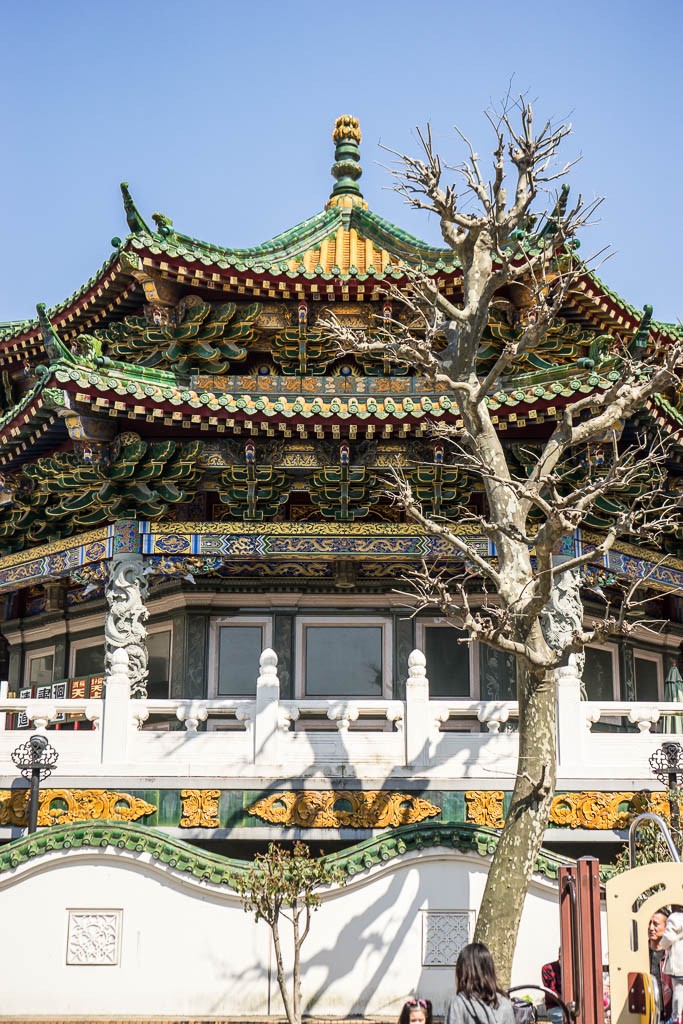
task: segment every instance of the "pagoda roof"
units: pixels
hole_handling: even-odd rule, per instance
[[[116,249],[95,274],[70,296],[50,309],[48,316],[66,342],[131,312],[145,301],[145,282],[151,276],[202,292],[207,299],[242,296],[265,299],[306,299],[334,301],[360,301],[380,298],[388,283],[401,284],[406,278],[406,266],[419,266],[424,272],[437,278],[445,295],[458,293],[461,271],[451,250],[426,243],[369,210],[357,184],[361,173],[359,154],[360,131],[356,120],[346,115],[335,124],[336,161],[331,170],[336,183],[324,210],[258,245],[244,248],[220,246],[177,231],[168,217],[155,213],[152,228],[139,212],[125,183],[121,186],[129,232],[125,239],[113,239]],[[604,330],[636,331],[643,314],[608,287],[587,268],[578,280],[565,315]],[[0,323],[0,359],[11,367],[12,363],[40,360],[43,345],[38,318]],[[656,340],[681,336],[679,326],[652,320],[651,330]]]

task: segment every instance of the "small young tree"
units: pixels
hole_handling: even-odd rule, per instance
[[[234,879],[234,885],[242,900],[245,912],[254,914],[256,921],[264,920],[271,929],[276,959],[278,983],[289,1024],[301,1024],[302,1015],[301,994],[301,948],[310,930],[311,914],[321,903],[320,889],[327,886],[344,884],[346,876],[342,869],[325,863],[324,859],[312,859],[308,846],[297,840],[291,850],[274,843],[269,844],[267,853],[256,855],[251,865]],[[288,921],[292,927],[293,953],[291,969],[291,993],[288,987],[283,954],[280,927],[281,918]]]
[[[481,484],[481,501],[465,502],[447,518],[432,514],[417,499],[408,474],[397,471],[390,490],[408,517],[446,544],[463,568],[459,575],[427,563],[409,581],[415,609],[435,609],[466,630],[469,642],[483,642],[517,659],[519,763],[510,806],[490,870],[474,934],[491,948],[502,982],[508,982],[525,897],[546,828],[556,779],[556,670],[581,655],[586,644],[635,625],[625,613],[628,601],[585,630],[579,593],[581,568],[605,555],[620,535],[654,542],[662,530],[680,525],[680,503],[667,496],[667,442],[655,429],[623,429],[663,394],[674,397],[683,360],[683,330],[652,331],[647,307],[639,327],[595,332],[589,351],[566,368],[568,386],[547,414],[557,421],[532,433],[532,440],[516,444],[496,414],[508,392],[538,364],[552,367],[552,388],[561,391],[552,362],[552,339],[572,329],[561,317],[572,292],[591,275],[576,254],[576,233],[589,222],[597,203],[569,202],[567,185],[555,190],[572,165],[557,160],[571,127],[546,123],[536,129],[530,105],[523,98],[487,115],[493,132],[492,174],[488,180],[473,145],[458,131],[466,155],[456,167],[444,163],[434,149],[431,132],[419,133],[424,151],[419,158],[397,153],[396,188],[411,206],[437,215],[444,241],[457,258],[459,293],[445,295],[437,276],[404,266],[404,281],[386,291],[398,312],[389,323],[367,334],[347,327],[331,315],[328,328],[344,351],[375,355],[410,367],[427,382],[451,395],[459,417],[452,429],[434,426],[448,447],[448,462]],[[558,557],[564,539],[572,537],[590,515],[606,507],[610,510],[602,536],[592,549]],[[469,539],[475,533],[495,544],[496,559],[490,559]],[[490,335],[490,323],[504,328]]]

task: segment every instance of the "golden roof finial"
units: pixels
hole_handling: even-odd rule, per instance
[[[346,139],[352,139],[360,145],[361,139],[361,133],[358,119],[350,115],[342,115],[336,119],[332,136],[334,142],[337,143]]]
[[[333,134],[335,146],[335,162],[330,170],[336,182],[326,208],[341,206],[349,208],[359,205],[367,207],[357,182],[362,174],[359,148],[361,137],[358,119],[350,115],[342,115],[336,119]]]

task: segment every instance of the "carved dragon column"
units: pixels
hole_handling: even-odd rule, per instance
[[[546,641],[553,650],[560,651],[570,642],[574,634],[583,630],[583,607],[580,594],[581,576],[580,570],[556,571],[550,598],[542,614],[542,627]],[[585,653],[571,653],[568,661],[569,667],[573,669],[577,677],[581,681],[585,662]],[[584,683],[581,682],[581,695],[585,699]]]
[[[115,553],[110,563],[109,576],[105,590],[108,608],[105,618],[105,670],[108,677],[111,670],[113,654],[116,650],[125,649],[128,656],[131,698],[145,698],[147,694],[148,666],[147,629],[148,610],[144,603],[148,593],[148,586],[144,571],[144,558],[138,553]]]

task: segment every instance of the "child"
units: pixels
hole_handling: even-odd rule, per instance
[[[400,1013],[398,1024],[432,1024],[432,1004],[430,1000],[419,998],[411,998],[406,1001]]]

